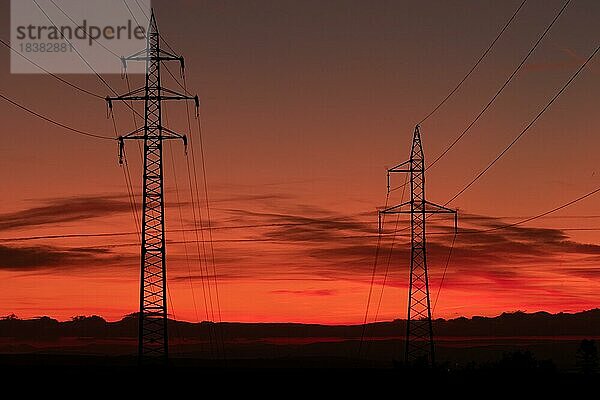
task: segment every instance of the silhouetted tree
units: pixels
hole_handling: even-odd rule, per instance
[[[579,347],[577,351],[577,364],[581,371],[585,374],[593,374],[598,372],[599,366],[599,361],[598,352],[595,340],[589,340],[585,339],[581,341],[581,342]]]

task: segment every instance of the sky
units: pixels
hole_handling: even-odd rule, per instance
[[[186,88],[200,96],[203,146],[214,255],[208,242],[196,243],[196,229],[201,215],[204,239],[209,238],[198,125],[193,116],[189,128],[184,105],[168,104],[164,115],[170,129],[191,134],[193,149],[186,157],[181,143],[168,144],[165,150],[168,287],[170,316],[180,319],[260,322],[361,323],[364,319],[378,239],[377,209],[386,203],[386,169],[408,159],[413,128],[459,82],[497,34],[522,1],[251,1],[152,1],[162,36],[186,59]],[[598,307],[600,283],[600,198],[591,197],[547,217],[507,229],[480,232],[545,212],[600,187],[600,174],[595,163],[600,139],[595,132],[600,123],[595,93],[600,89],[600,63],[595,58],[551,107],[500,161],[449,206],[459,210],[459,231],[440,291],[444,268],[453,237],[451,219],[437,216],[428,220],[428,257],[434,318],[447,318],[517,311],[573,312]],[[0,315],[69,317],[96,314],[113,321],[137,310],[139,295],[139,237],[115,143],[75,135],[32,116],[0,99],[3,139],[0,151],[3,199],[0,210]],[[532,119],[598,45],[600,2],[589,0],[572,1],[515,78],[464,138],[427,172],[427,198],[443,205],[501,152]],[[450,100],[421,126],[426,162],[434,159],[464,130],[528,52],[564,2],[553,0],[529,0],[486,58]],[[103,100],[80,93],[47,75],[11,75],[8,48],[0,48],[0,90],[3,95],[67,125],[109,137],[115,134]],[[379,254],[368,321],[405,318],[410,254],[406,218],[387,217]],[[142,159],[135,143],[127,143],[128,163],[139,208]],[[102,96],[111,94],[94,74],[62,75],[63,78]],[[134,130],[132,114],[123,106],[114,109],[118,133]],[[9,40],[9,0],[0,0],[0,39]],[[187,165],[195,163],[201,201],[192,201]],[[127,92],[126,81],[118,74],[102,76],[119,92]],[[401,189],[390,193],[388,205],[402,202]],[[131,75],[131,86],[143,85],[143,76]],[[178,84],[166,75],[163,84],[176,89]],[[393,185],[403,184],[404,177],[395,175]]]

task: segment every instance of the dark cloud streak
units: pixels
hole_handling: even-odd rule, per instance
[[[129,203],[121,196],[106,195],[105,196],[71,197],[46,200],[44,205],[34,207],[11,213],[7,213],[0,215],[0,231],[4,231],[17,228],[25,228],[91,219],[129,211],[130,209]]]
[[[64,248],[44,246],[13,247],[0,245],[0,269],[12,271],[27,271],[79,269],[108,264],[122,261],[123,257],[112,254],[108,249],[78,247]]]

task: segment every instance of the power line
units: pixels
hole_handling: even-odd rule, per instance
[[[93,67],[69,40],[65,36],[62,32],[56,25],[43,8],[38,4],[36,0],[32,0],[40,11],[45,15],[48,20],[61,34],[62,39],[68,43],[78,56],[96,76],[116,97],[118,94],[108,83]],[[135,109],[125,102],[125,104],[141,117],[143,117]],[[69,19],[68,15],[61,10]]]
[[[122,233],[78,234],[54,235],[45,235],[25,237],[9,238],[0,238],[0,243],[5,243],[34,240],[47,239],[79,238],[84,237],[108,237],[134,235],[135,232]],[[213,239],[213,243],[253,243],[255,242],[281,244],[313,242],[309,239],[289,241],[290,240],[263,238],[230,238],[228,239]],[[525,222],[517,224],[511,224],[485,230],[460,231],[457,233],[461,235],[470,234],[484,234],[495,231],[505,229],[525,223]],[[335,240],[362,239],[371,239],[378,238],[379,234],[364,234],[360,235],[353,235],[337,236]],[[134,243],[127,243],[115,245],[111,244],[104,246],[93,246],[89,248],[114,248],[135,246],[139,246],[139,242]],[[555,229],[563,231],[600,231],[600,228],[547,228],[550,229]],[[446,236],[451,235],[447,232],[432,232],[427,235],[438,236]],[[185,241],[171,240],[167,243],[174,244],[183,244]],[[382,237],[391,237],[394,233],[392,232],[382,234]],[[396,237],[408,237],[408,234],[400,235],[396,234]],[[396,232],[406,231],[401,229]],[[594,194],[599,191],[600,187]]]
[[[468,72],[462,79],[446,97],[428,114],[417,124],[422,125],[426,120],[439,110],[454,94],[462,85],[475,70],[491,50],[496,43],[507,29],[509,25],[510,25],[526,2],[528,0],[523,0],[522,2],[509,19],[505,24],[498,34],[488,47]]]
[[[111,140],[115,140],[112,138],[85,131],[69,126],[45,116],[27,107],[12,100],[4,95],[0,93],[0,97],[6,101],[19,108],[33,115],[50,123],[63,128],[69,131],[82,135],[98,139]]]
[[[503,84],[466,128],[455,138],[451,144],[426,167],[425,171],[427,171],[436,164],[462,139],[479,120],[483,115],[491,106],[504,90],[520,70],[557,21],[569,4],[571,0],[567,0],[544,31],[512,73],[505,81]],[[397,187],[392,188],[391,191],[395,191],[402,188],[402,185]]]
[[[457,236],[457,231],[455,231],[453,237],[448,253],[443,271],[441,280],[438,289],[433,306],[432,310],[432,314],[434,314],[440,294],[446,275],[447,271],[450,261],[455,244]]]
[[[126,183],[132,206],[134,210],[134,218],[137,226],[137,206],[135,202],[134,192],[128,164],[125,153],[123,150],[124,163],[125,167],[124,171]],[[85,37],[92,40],[118,59],[122,60],[122,57],[117,54],[98,40],[90,36],[87,31],[84,31]],[[77,24],[67,13],[52,0],[49,1],[67,18],[74,24]],[[131,101],[132,104],[127,106],[131,109],[133,115],[134,125],[136,125],[136,120],[135,115],[137,112],[133,105],[133,101]],[[111,88],[100,76],[98,76],[109,88],[116,95],[116,91]],[[127,5],[126,1],[123,2],[135,20],[135,17]],[[128,92],[130,91],[129,80],[125,71],[127,80]],[[93,72],[98,75],[94,69],[84,60]],[[111,114],[113,119],[113,124],[116,130],[116,124],[114,120],[114,114]],[[100,98],[105,99],[104,97],[94,94],[96,96]],[[117,132],[115,130],[115,136],[118,136]],[[83,59],[82,55],[78,53],[81,58]],[[66,39],[63,34],[63,39],[66,40]],[[66,80],[65,83],[69,84]],[[39,5],[37,7],[41,9]],[[49,20],[55,26],[53,22]],[[44,13],[49,18],[48,15]],[[139,142],[138,147],[139,149]]]
[[[204,233],[204,228],[202,222],[201,210],[199,206],[200,199],[196,189],[197,199],[194,195],[194,186],[189,158],[186,158],[187,175],[188,179],[193,220],[196,249],[199,265],[205,311],[207,320],[215,321],[214,308],[212,302],[212,293],[210,285],[209,271],[207,263]],[[211,326],[208,331],[209,336],[210,350],[212,354],[218,346],[212,346],[216,334]],[[191,134],[191,123],[187,123],[190,127]],[[198,210],[195,209],[198,203]]]
[[[207,222],[208,242],[210,251],[215,295],[215,301],[217,308],[217,313],[218,321],[222,323],[222,317],[218,285],[218,277],[217,273],[212,232],[212,228],[208,187],[203,140],[203,132],[201,122],[201,115],[197,109],[196,119],[200,149],[201,164],[204,187],[205,206],[207,215]],[[196,163],[196,157],[194,149],[194,142],[193,135],[190,136],[190,145],[194,180],[193,180],[198,207],[200,207],[200,199]],[[221,350],[221,355],[224,360],[226,358],[225,351],[224,336],[222,327],[219,327],[219,338],[216,335],[217,351],[220,338]],[[202,247],[204,252],[206,272],[209,272],[208,259],[204,243],[204,229],[200,232],[203,240]],[[192,130],[189,106],[186,102],[186,113],[188,128],[191,135]],[[188,177],[190,181],[190,191],[192,185],[189,158],[186,158],[188,170]],[[187,83],[185,74],[183,74],[183,89],[187,94]],[[203,227],[202,222],[202,210],[199,208],[200,227]],[[210,289],[210,275],[211,274],[207,274],[207,284]],[[209,289],[209,294],[211,297],[211,308],[212,306],[212,297],[211,292]],[[192,198],[193,200],[193,191],[191,191]]]
[[[207,230],[209,238],[209,244],[211,257],[211,261],[213,269],[213,278],[215,287],[215,291],[219,322],[222,322],[218,286],[216,267],[215,255],[213,243],[210,204],[207,179],[205,157],[203,142],[202,128],[200,120],[201,116],[198,116],[197,121],[199,136],[201,164],[204,187],[204,196],[207,215]],[[195,171],[195,159],[193,141],[191,139],[190,144],[192,155],[192,159]]]
[[[138,222],[138,217],[137,204],[135,198],[133,186],[126,156],[124,148],[122,151],[124,163],[124,168],[122,168],[128,195],[129,202],[136,229],[137,236],[140,240],[141,244],[141,228]],[[111,114],[112,125],[114,129],[115,137],[117,140],[119,135],[114,114]]]
[[[65,36],[48,15],[44,9],[38,4],[36,0],[32,0],[38,8],[46,17],[51,24],[55,27],[57,31],[61,33],[62,39],[66,41],[71,47],[79,57],[90,69],[99,79],[100,81],[116,95],[117,93],[113,89],[107,82],[91,65],[72,44]]]
[[[175,189],[177,205],[180,223],[182,234],[182,238],[184,242],[184,249],[186,264],[187,265],[190,287],[196,319],[199,320],[199,316],[198,312],[193,283],[191,276],[191,266],[184,226],[184,222],[182,208],[182,204],[180,200],[179,190],[177,178],[175,161],[173,151],[173,147],[169,145],[174,178]],[[165,115],[166,113],[166,107],[165,109]]]
[[[504,225],[480,231],[471,231],[461,232],[461,234],[484,234],[510,228],[521,225],[534,220],[539,219],[566,208],[599,192],[600,192],[600,187],[577,198],[552,209],[547,211],[511,224]],[[451,244],[438,291],[434,303],[433,310],[435,310],[446,274],[452,252],[456,241],[457,233],[455,232]],[[580,231],[598,231],[600,228],[562,228],[561,231],[575,230]]]
[[[594,195],[600,191],[600,187],[599,187],[575,199],[561,205],[548,211],[539,214],[532,217],[526,218],[520,221],[513,223],[489,229],[481,232],[486,233],[509,228],[521,225],[531,221],[536,220],[563,209],[568,207],[578,202]],[[561,229],[564,230],[600,230],[599,228],[573,228],[571,229]]]
[[[129,200],[133,215],[137,233],[138,237],[140,229],[138,225],[137,216],[137,207],[133,193],[133,189],[127,159],[125,153],[123,153],[125,168],[123,169],[125,181],[127,188]],[[64,83],[84,93],[91,95],[95,97],[104,99],[103,97],[80,87],[70,82],[47,70],[31,60],[19,52],[15,51],[8,43],[0,39],[1,42],[12,51],[18,54],[34,65],[63,83]],[[54,123],[53,121],[30,110],[25,110],[31,112],[35,115],[48,121]],[[114,115],[112,115],[112,120],[115,131],[115,136],[117,136],[116,123],[114,119]],[[59,126],[72,130],[74,129],[61,124]],[[78,130],[74,130],[79,133],[84,134],[87,134]],[[90,134],[95,138],[100,135]],[[15,102],[10,102],[18,106]],[[67,15],[69,19],[73,20]],[[134,114],[134,121],[135,119],[135,112]]]
[[[123,2],[125,6],[134,20],[137,25],[140,26],[141,26],[137,19],[133,13],[131,9],[127,3],[127,0],[123,0]],[[144,35],[145,37],[145,34]]]
[[[111,138],[84,131],[71,127],[40,114],[22,105],[17,103],[1,94],[0,97],[14,105],[40,118],[73,132],[87,136],[102,139],[107,139],[114,140]],[[104,99],[105,98],[86,89],[72,83],[49,71],[24,55],[12,48],[8,43],[1,39],[0,42],[1,43],[12,51],[25,59],[32,64],[56,79],[65,84],[79,91],[94,97],[97,98]],[[100,79],[107,85],[108,85],[101,77]],[[108,87],[114,92],[114,91],[109,85]],[[135,112],[135,110],[131,109]]]
[[[513,140],[493,161],[481,171],[464,187],[447,202],[446,201],[445,206],[457,198],[474,184],[479,179],[498,161],[506,154],[519,139],[523,136],[550,107],[567,88],[572,83],[598,52],[600,49],[599,45],[586,60],[570,78],[562,87],[541,110]]]
[[[373,322],[377,322],[383,297],[384,291],[386,286],[393,253],[394,246],[400,218],[400,214],[398,214],[396,220],[391,243],[390,246],[387,259],[386,268],[384,272],[384,276],[383,280],[380,294],[376,311]],[[403,203],[405,194],[405,190],[403,190],[400,199],[400,203]],[[408,174],[405,174],[405,185],[408,180]]]
[[[384,292],[386,286],[389,273],[394,246],[399,223],[400,219],[400,214],[398,214],[396,220],[392,238],[389,249],[386,266],[384,274],[376,310],[375,315],[373,319],[373,323],[376,323],[378,319],[383,298]],[[403,202],[405,194],[405,190],[403,190],[400,200],[400,203],[404,203]],[[370,340],[364,353],[368,354],[370,349]],[[405,187],[408,180],[408,174],[405,174]],[[366,333],[366,320],[363,324],[363,329]],[[387,208],[387,205],[383,208]],[[368,313],[368,307],[367,310]]]
[[[138,0],[134,0],[140,10],[149,22],[150,20],[150,15],[149,15],[145,12],[143,7],[139,4]]]
[[[199,320],[199,317],[194,287],[192,276],[192,272],[189,254],[188,251],[187,241],[184,229],[184,222],[182,208],[182,203],[180,198],[175,159],[173,150],[173,146],[169,146],[169,149],[172,167],[175,188],[176,200],[182,235],[185,258],[188,272],[188,277],[196,319]],[[163,105],[165,122],[169,124],[166,104]]]
[[[6,42],[2,39],[0,39],[0,43],[1,43],[12,51],[20,56],[36,67],[63,83],[68,85],[77,90],[94,97],[99,98],[104,100],[104,97],[97,94],[74,84],[49,71],[24,55],[20,52],[14,49]]]
[[[536,42],[512,73],[499,89],[475,118],[452,143],[432,162],[431,162],[427,168],[428,169],[434,165],[452,149],[470,130],[495,101],[516,75],[536,49],[563,13],[566,8],[569,4],[571,0],[567,0],[563,6],[555,16],[551,23],[546,28]]]
[[[255,224],[248,224],[240,225],[211,227],[212,230],[223,230],[255,228],[284,227],[289,227],[313,225],[319,225],[330,221],[324,221],[316,220],[314,221],[310,221],[298,223],[277,223]],[[122,232],[108,233],[89,234],[77,234],[55,235],[44,235],[28,237],[16,238],[9,239],[14,241],[23,240],[38,239],[71,238],[98,237],[124,236],[136,234],[136,232]],[[178,229],[166,230],[167,233],[190,232],[194,232],[196,228],[190,228],[188,229]],[[206,230],[209,228],[205,227],[203,228],[198,228],[198,230]],[[0,241],[7,239],[0,239]]]
[[[165,66],[165,70],[166,69],[168,73],[179,87],[183,90],[184,90],[184,93],[190,95],[185,86],[180,82],[179,81],[167,66]],[[164,42],[164,39],[161,35],[161,40],[162,38]]]
[[[7,238],[0,238],[1,243],[36,240],[51,239],[80,238],[90,238],[113,237],[138,235],[138,232],[131,231],[127,232],[108,232],[80,234],[66,234],[44,235],[26,236]],[[533,220],[540,219],[579,201],[591,196],[600,191],[600,188],[593,191],[557,208],[532,217],[528,217],[518,222],[504,225],[486,230],[459,231],[460,234],[475,234],[491,232],[520,225]],[[323,223],[319,221],[320,222],[288,223],[260,224],[239,225],[235,226],[212,227],[213,230],[222,230],[273,227],[303,226]],[[600,231],[600,227],[586,227],[582,228],[560,227],[558,228],[547,228],[565,231]],[[398,232],[402,232],[408,230],[405,228],[392,230],[386,233],[382,233],[382,236],[409,236],[407,235],[398,235]],[[174,229],[165,231],[168,233],[193,232],[196,230],[192,228],[190,229]],[[351,238],[374,238],[380,235],[361,235],[359,236],[351,236]],[[448,232],[430,232],[429,235],[448,235]],[[232,239],[229,241],[248,241],[248,239]],[[256,241],[264,242],[266,240],[258,239]],[[582,219],[586,216],[580,216]]]
[[[88,38],[92,40],[107,51],[119,59],[121,58],[120,56],[111,50],[102,43],[95,38],[91,37],[86,30],[83,30],[84,34],[84,38]],[[77,26],[77,22],[72,19],[65,11],[54,2],[54,0],[49,0],[58,10],[76,26]]]
[[[126,154],[125,149],[123,149],[123,157],[124,169],[123,167],[124,177],[125,181],[128,192],[129,199],[133,214],[134,223],[136,227],[136,235],[140,240],[141,245],[141,224],[139,216],[138,208],[137,203],[135,197],[135,190],[134,190],[130,171]]]
[[[359,343],[358,352],[359,358],[361,355],[362,348],[367,331],[367,327],[368,315],[372,296],[375,279],[379,257],[381,246],[382,234],[381,230],[377,236],[377,242],[375,252],[375,256],[373,264],[368,295],[364,318],[363,319],[362,330],[360,339]],[[390,196],[390,192],[386,193],[386,197],[384,209],[387,208]]]

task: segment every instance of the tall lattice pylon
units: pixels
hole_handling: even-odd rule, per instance
[[[429,284],[427,262],[426,229],[427,214],[444,213],[454,214],[455,228],[456,230],[457,215],[456,211],[427,201],[425,194],[425,169],[424,156],[419,126],[417,125],[414,131],[410,159],[388,170],[388,194],[390,190],[390,174],[401,172],[410,174],[410,188],[411,196],[410,201],[379,211],[380,215],[406,213],[411,215],[411,255],[406,337],[405,348],[405,360],[407,364],[417,364],[433,366],[435,361]],[[402,209],[410,205],[408,210]]]
[[[106,97],[111,110],[113,101],[144,101],[144,125],[130,133],[119,137],[119,162],[123,162],[123,148],[125,140],[142,140],[144,145],[142,224],[141,253],[141,271],[139,325],[139,360],[141,364],[154,363],[166,363],[168,357],[166,263],[163,170],[162,150],[164,140],[181,139],[187,146],[187,137],[162,126],[162,102],[168,100],[194,100],[198,108],[198,98],[185,95],[161,86],[161,63],[168,61],[179,61],[183,70],[183,58],[160,49],[160,37],[154,13],[152,12],[147,33],[147,45],[145,49],[133,55],[122,59],[125,67],[128,61],[144,61],[146,65],[145,86],[117,97]]]

